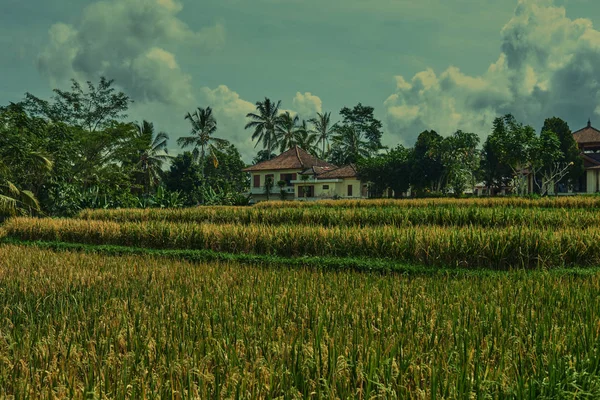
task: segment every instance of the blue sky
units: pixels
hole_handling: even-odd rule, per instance
[[[248,162],[255,150],[247,132],[243,130],[244,116],[264,96],[283,101],[283,107],[309,119],[316,111],[336,111],[359,102],[375,107],[377,116],[385,123],[385,143],[412,145],[420,130],[434,129],[446,136],[458,128],[486,136],[494,116],[509,112],[539,129],[545,117],[561,116],[576,130],[599,113],[600,34],[592,24],[600,19],[600,3],[584,0],[420,0],[184,0],[67,0],[39,1],[3,0],[0,15],[0,44],[5,53],[0,58],[0,104],[19,100],[26,91],[47,97],[53,87],[67,88],[69,78],[96,80],[101,74],[113,79],[136,101],[129,115],[136,120],[149,119],[175,139],[189,131],[182,115],[198,106],[213,106],[219,121],[219,135],[229,139],[239,147]]]

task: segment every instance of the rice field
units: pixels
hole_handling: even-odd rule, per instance
[[[187,209],[86,210],[73,219],[11,218],[0,227],[0,398],[255,399],[285,398],[370,399],[529,398],[600,398],[600,199],[592,196],[549,199],[447,199],[262,203],[253,207],[202,207]]]
[[[328,227],[369,227],[387,225],[399,227],[415,227],[421,225],[501,227],[520,226],[534,228],[583,228],[600,226],[600,209],[571,207],[567,209],[534,207],[527,208],[515,207],[439,206],[405,207],[384,206],[380,207],[300,207],[201,207],[181,209],[129,209],[107,210],[86,210],[81,212],[77,218],[89,220],[121,222],[143,222],[158,221],[180,223],[189,223],[291,225],[320,225]]]
[[[58,253],[29,247],[2,245],[0,255],[0,398],[164,398],[177,399],[200,398],[359,398],[597,398],[600,394],[600,275],[593,272],[581,275],[558,272],[519,272],[480,276],[409,276],[252,267],[233,263],[192,264],[143,256],[113,257],[67,252]]]
[[[94,245],[115,245],[157,249],[183,249],[210,250],[218,252],[284,256],[290,257],[316,256],[385,259],[397,262],[415,263],[421,265],[460,268],[520,269],[571,267],[584,267],[600,265],[600,229],[596,227],[583,228],[573,227],[560,229],[546,228],[532,228],[517,226],[494,228],[475,226],[449,227],[424,225],[400,228],[388,225],[365,227],[326,227],[315,225],[291,225],[184,223],[157,221],[135,222],[121,222],[73,219],[13,218],[2,227],[8,237],[25,241],[67,242]]]

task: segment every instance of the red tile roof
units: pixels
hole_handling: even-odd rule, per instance
[[[323,173],[317,176],[317,180],[322,179],[334,179],[353,178],[357,178],[358,174],[357,170],[354,164],[348,164],[350,165],[343,166]]]
[[[573,133],[574,139],[579,145],[583,145],[593,143],[600,143],[600,130],[597,129],[591,126],[591,122],[588,122],[588,125],[584,128]]]
[[[327,167],[334,168],[334,166],[309,154],[309,153],[297,146],[295,146],[289,150],[270,160],[264,161],[253,166],[243,169],[244,172],[264,171],[277,170],[302,169],[310,168],[315,166],[322,167]]]

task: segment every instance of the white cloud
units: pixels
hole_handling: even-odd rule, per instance
[[[201,93],[202,103],[212,108],[218,125],[217,136],[228,140],[235,144],[246,161],[251,161],[258,149],[254,148],[255,143],[251,140],[252,132],[244,129],[247,122],[246,117],[248,113],[256,111],[255,104],[249,102],[242,99],[239,94],[231,90],[226,85],[221,85],[215,89],[205,88],[201,88]]]
[[[225,28],[220,23],[194,31],[177,16],[183,9],[181,2],[176,0],[101,0],[86,6],[78,23],[72,25],[61,23],[54,24],[50,29],[48,43],[38,58],[38,67],[54,87],[64,87],[70,79],[97,81],[101,75],[113,80],[118,86],[135,101],[131,106],[130,117],[138,121],[145,119],[154,122],[158,130],[167,132],[171,138],[170,148],[176,148],[175,139],[189,134],[189,123],[183,119],[187,112],[192,112],[198,107],[212,107],[218,123],[217,136],[228,140],[237,146],[245,161],[250,162],[258,150],[251,138],[252,132],[244,129],[247,113],[255,111],[255,104],[242,99],[239,94],[224,85],[213,88],[203,86],[201,82],[195,82],[178,61],[177,54],[182,51],[195,51],[199,58],[223,45],[225,38]],[[322,101],[314,94],[298,92],[292,101],[293,113],[298,113],[305,118],[309,118],[322,108]]]
[[[564,7],[554,6],[551,0],[520,0],[513,16],[502,30],[501,52],[496,62],[479,76],[469,76],[452,66],[439,74],[430,69],[417,73],[410,81],[401,76],[396,77],[396,91],[385,102],[387,129],[408,145],[412,145],[418,134],[425,129],[434,129],[443,134],[449,134],[458,129],[471,131],[484,136],[488,134],[493,120],[496,116],[509,113],[528,123],[541,124],[544,118],[554,115],[583,122],[597,108],[600,92],[598,78],[600,71],[600,34],[587,19],[568,19]]]
[[[177,62],[175,52],[181,46],[193,49],[201,54],[206,53],[222,45],[225,37],[225,29],[221,24],[195,31],[177,17],[183,6],[177,0],[106,0],[93,3],[84,9],[80,22],[76,26],[59,23],[52,26],[49,32],[49,43],[38,57],[38,67],[52,82],[57,84],[71,78],[82,80],[95,80],[102,75],[115,80],[135,101],[156,101],[168,104],[185,104],[194,99],[190,76],[181,70]]]
[[[295,112],[298,113],[299,117],[305,119],[309,119],[314,117],[316,113],[322,112],[322,102],[320,98],[316,96],[309,92],[303,93],[297,92],[292,102],[293,107]]]

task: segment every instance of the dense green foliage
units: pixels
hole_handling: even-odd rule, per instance
[[[245,166],[237,149],[225,141],[211,136],[207,138],[198,127],[199,121],[196,114],[188,115],[194,136],[185,138],[181,145],[191,145],[198,156],[186,163],[178,158],[168,173],[167,168],[173,158],[167,153],[169,134],[156,130],[152,122],[144,121],[139,123],[128,121],[126,113],[131,101],[126,95],[115,90],[113,82],[102,78],[97,86],[89,82],[85,90],[75,80],[70,91],[55,90],[53,99],[43,100],[28,93],[24,101],[0,108],[0,218],[10,215],[29,214],[72,215],[85,208],[148,207],[174,207],[201,203],[213,192],[224,197],[237,196],[247,188],[247,177],[241,171]],[[202,157],[206,149],[211,158]]]

